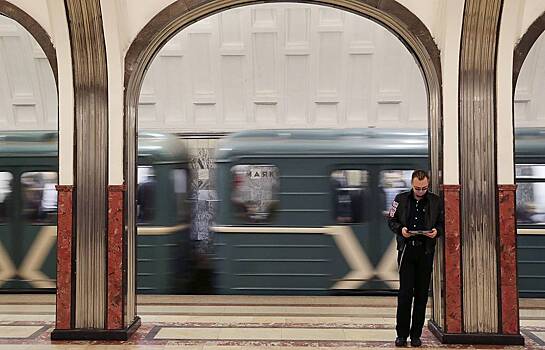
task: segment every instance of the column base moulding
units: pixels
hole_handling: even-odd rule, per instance
[[[524,345],[524,337],[519,334],[514,335],[508,334],[474,333],[445,333],[434,321],[430,320],[428,322],[428,328],[441,343],[446,344],[468,344],[491,345]]]
[[[54,329],[51,334],[51,340],[104,340],[125,341],[129,339],[141,325],[141,320],[139,316],[136,316],[132,324],[127,328],[114,330],[102,329]]]

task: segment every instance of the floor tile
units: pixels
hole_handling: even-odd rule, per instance
[[[545,342],[545,331],[541,332],[537,332],[536,331],[532,332],[532,333],[539,338],[544,342]],[[545,324],[543,324],[544,322],[543,321],[542,326],[545,326]]]
[[[192,328],[170,327],[164,327],[155,335],[154,339],[214,339],[212,340],[218,339],[218,337],[220,330],[219,328]]]
[[[182,344],[167,344],[164,349],[167,350],[203,350],[204,344],[198,344],[196,345],[191,344],[184,345],[186,344],[180,345]]]
[[[257,340],[282,340],[282,329],[278,328],[222,328],[219,333],[218,339]]]
[[[381,341],[386,342],[391,341],[396,339],[396,333],[395,329],[344,329],[345,336],[346,340],[357,341]]]
[[[286,328],[282,328],[282,340],[297,340],[320,341],[343,341],[346,339],[344,334],[343,329],[315,329],[293,328],[294,329]]]
[[[0,325],[0,338],[28,338],[44,326],[6,326]]]

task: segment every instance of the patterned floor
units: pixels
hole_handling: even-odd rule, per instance
[[[129,342],[51,342],[50,333],[54,327],[54,295],[0,295],[0,349],[175,349],[209,350],[270,349],[280,350],[285,349],[385,349],[392,348],[395,335],[395,298],[389,297],[275,297],[221,296],[140,296],[138,310],[143,324]],[[521,320],[522,332],[526,339],[526,349],[545,349],[545,300],[521,299]],[[454,348],[491,349],[504,348],[495,346],[445,346],[440,344],[426,328],[423,336],[424,348]]]

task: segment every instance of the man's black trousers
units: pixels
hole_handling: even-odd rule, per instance
[[[413,245],[421,242],[407,242],[404,252],[398,250],[398,258],[400,281],[400,287],[398,296],[397,315],[396,314],[397,322],[396,329],[398,337],[411,338],[420,338],[425,319],[425,315],[433,263],[433,252],[426,253],[425,244],[417,245]],[[411,324],[411,307],[414,299],[414,305]]]

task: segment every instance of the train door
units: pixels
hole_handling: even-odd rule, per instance
[[[333,218],[336,225],[342,227],[345,244],[337,244],[345,262],[348,263],[351,273],[347,275],[340,274],[342,290],[351,291],[375,289],[373,266],[376,259],[372,232],[374,224],[375,191],[372,190],[374,168],[370,165],[359,164],[355,166],[336,167],[331,174],[331,178],[333,198]],[[338,288],[338,284],[333,288]]]
[[[19,242],[20,256],[20,263],[18,269],[18,274],[22,281],[25,288],[32,288],[51,289],[55,288],[56,262],[56,251],[55,247],[57,228],[57,192],[55,187],[58,182],[58,175],[56,170],[44,168],[21,168],[19,174],[20,196],[19,200],[20,206],[18,221],[20,225],[20,235],[16,238]]]
[[[376,232],[374,232],[376,250],[380,255],[380,261],[377,266],[377,274],[383,283],[385,289],[395,289],[399,288],[397,266],[397,251],[396,236],[389,228],[387,223],[390,209],[397,194],[411,189],[411,176],[415,166],[392,166],[387,168],[378,168],[376,174],[377,204],[378,213],[377,213]]]
[[[2,266],[0,270],[0,288],[14,288],[14,279],[16,276],[16,264],[12,255],[16,243],[14,241],[17,222],[15,218],[16,212],[14,209],[16,205],[16,191],[15,176],[12,169],[6,169],[0,168],[0,258],[2,261]]]
[[[0,169],[0,258],[3,264],[1,272],[0,287],[4,289],[11,289],[26,290],[38,288],[55,288],[55,257],[57,197],[56,193],[57,175],[56,171],[40,171],[22,166],[11,166],[8,170]]]

